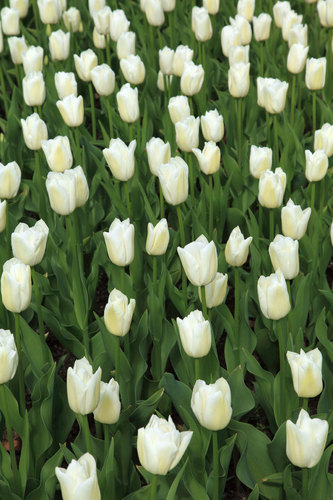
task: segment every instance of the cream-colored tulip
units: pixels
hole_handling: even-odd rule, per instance
[[[211,39],[213,34],[213,30],[209,14],[205,7],[194,6],[192,9],[192,29],[195,35],[195,38],[200,42],[204,42]]]
[[[168,246],[170,237],[169,232],[167,220],[163,217],[154,227],[152,223],[148,223],[148,227],[146,243],[146,252],[150,255],[156,256],[165,254]]]
[[[103,64],[94,67],[91,71],[91,75],[92,81],[97,93],[102,96],[108,96],[112,94],[115,88],[115,75],[113,70],[107,64]]]
[[[145,68],[144,64],[141,59],[139,55],[130,55],[120,60],[120,67],[126,81],[134,85],[139,85],[144,81],[145,77]]]
[[[241,39],[241,43],[242,45],[246,45],[250,44],[252,37],[252,32],[250,23],[248,22],[246,18],[238,14],[233,18],[229,17],[230,26],[235,27],[239,30]]]
[[[205,76],[204,70],[201,64],[199,65],[194,64],[192,61],[184,63],[184,70],[182,74],[180,84],[182,93],[187,96],[192,96],[200,92],[204,79],[204,74]]]
[[[23,58],[22,60],[23,55],[27,50],[28,48],[24,36],[20,37],[12,36],[8,38],[8,44],[12,61],[15,64],[22,64],[23,62]]]
[[[208,111],[201,117],[201,127],[202,133],[206,141],[212,141],[216,143],[220,142],[224,135],[224,125],[223,116],[219,114],[215,108],[214,110]]]
[[[298,240],[293,240],[292,238],[278,234],[277,234],[274,239],[269,246],[269,253],[272,264],[274,270],[280,269],[283,274],[285,279],[294,279],[298,275],[299,271],[299,261],[298,246],[299,248]]]
[[[181,247],[177,247],[178,254],[187,277],[192,284],[199,287],[209,284],[215,278],[217,271],[217,252],[215,244],[213,241],[208,242],[207,238],[203,235],[201,235],[194,241],[188,244],[183,248]]]
[[[253,26],[254,36],[255,40],[259,42],[267,40],[269,38],[270,34],[271,25],[272,19],[270,15],[266,13],[261,13],[258,17],[254,16],[253,19]]]
[[[220,166],[221,152],[219,148],[214,142],[210,141],[206,142],[202,151],[200,149],[194,148],[192,150],[196,157],[198,161],[200,169],[204,174],[208,175],[216,173],[219,170]]]
[[[41,219],[36,222],[34,226],[30,227],[24,223],[19,223],[11,235],[11,244],[14,257],[22,261],[23,263],[32,267],[40,263],[44,257],[49,230],[49,229],[45,222]]]
[[[285,190],[286,186],[286,175],[281,168],[277,168],[274,172],[269,170],[262,172],[260,176],[259,183],[258,197],[259,203],[263,206],[267,208],[275,208],[279,207],[282,203]]]
[[[7,214],[7,201],[5,200],[1,201],[0,202],[0,232],[2,232],[6,227],[6,223],[7,217],[6,212]]]
[[[73,158],[72,154],[69,140],[67,136],[58,136],[53,139],[45,140],[44,139],[41,143],[42,148],[46,158],[49,168],[53,171],[58,172],[62,172],[66,170],[71,168],[73,163]]]
[[[96,55],[92,49],[88,49],[80,53],[80,56],[74,53],[74,61],[76,70],[80,79],[86,82],[91,81],[91,70],[98,65],[98,60]]]
[[[245,239],[238,225],[232,231],[227,242],[225,249],[225,255],[226,261],[229,265],[239,267],[243,265],[246,261],[248,257],[249,247],[251,243],[253,238],[251,236]]]
[[[326,122],[320,129],[315,131],[314,144],[314,151],[320,150],[324,150],[326,155],[329,157],[333,155],[333,126]]]
[[[247,19],[247,21],[252,22],[254,12],[255,4],[255,0],[238,0],[237,5],[237,13]]]
[[[307,149],[305,152],[305,158],[306,162],[305,175],[309,182],[313,182],[322,180],[325,176],[327,172],[329,163],[328,158],[324,150],[319,149],[313,153]]]
[[[158,168],[163,164],[168,163],[171,157],[171,151],[169,142],[165,143],[160,138],[152,137],[146,144],[146,150],[148,159],[148,163],[151,173],[156,176],[158,175]]]
[[[294,10],[290,10],[284,14],[282,20],[282,37],[284,41],[288,41],[289,34],[290,30],[294,25],[298,24],[302,24],[303,17],[302,15],[298,15]]]
[[[133,31],[129,31],[121,34],[117,42],[117,55],[118,59],[122,59],[127,57],[130,55],[135,55],[135,49],[136,35]]]
[[[108,256],[113,264],[120,266],[127,266],[134,260],[134,225],[130,223],[129,218],[121,222],[118,218],[115,218],[110,227],[108,232],[103,232],[104,239],[106,244]]]
[[[278,1],[274,4],[273,8],[273,12],[274,20],[275,23],[278,28],[282,28],[282,23],[284,15],[288,13],[291,9],[290,2],[288,1]]]
[[[300,240],[304,235],[306,231],[308,222],[310,218],[311,214],[311,208],[307,208],[303,211],[300,205],[295,205],[293,201],[290,198],[286,206],[282,208],[281,213],[282,231],[284,235],[289,237],[295,240]]]
[[[41,119],[37,113],[32,114],[25,119],[27,120],[21,119],[21,124],[25,143],[28,148],[32,150],[37,150],[41,149],[41,145],[42,141],[48,139],[48,133],[47,128],[45,122]]]
[[[14,257],[4,263],[1,278],[1,288],[2,302],[5,308],[10,311],[15,313],[19,313],[28,308],[30,304],[32,291],[31,274],[30,266],[25,264],[21,261]]]
[[[84,356],[83,358],[75,361],[73,368],[69,367],[67,371],[67,391],[68,403],[71,410],[77,414],[86,415],[93,412],[98,405],[100,393],[100,383],[102,371],[100,367],[93,374],[93,368],[87,359]]]
[[[122,120],[128,123],[132,123],[139,119],[139,115],[138,88],[131,88],[130,84],[126,82],[126,84],[122,86],[120,90],[116,95],[119,113]]]
[[[319,90],[323,88],[325,84],[326,72],[326,57],[316,59],[314,58],[307,59],[306,63],[305,80],[306,85],[308,89],[313,90]]]
[[[303,398],[316,397],[321,393],[323,388],[322,373],[322,355],[318,348],[305,352],[301,349],[299,354],[295,352],[288,351],[286,355],[291,369],[294,389],[298,396]]]
[[[22,53],[22,60],[25,74],[36,72],[41,72],[43,68],[43,63],[44,51],[42,47],[38,46],[30,46],[27,51]]]
[[[77,83],[73,72],[58,72],[54,74],[55,85],[59,99],[61,100],[68,96],[72,94],[77,98]]]
[[[96,462],[93,456],[88,453],[86,453],[77,460],[72,460],[67,469],[60,467],[55,467],[55,473],[60,484],[62,497],[63,500],[70,500],[76,497],[82,500],[101,500],[101,496],[97,477]]]
[[[177,156],[178,157],[170,158],[169,162],[158,167],[157,172],[162,189],[163,195],[167,202],[173,205],[177,205],[185,201],[188,196],[188,166],[183,159]]]
[[[181,343],[184,350],[187,355],[194,358],[200,358],[206,356],[210,350],[211,346],[211,329],[209,321],[205,319],[202,312],[198,310],[193,311],[183,319],[177,317],[177,324],[180,336]]]
[[[236,26],[227,25],[222,28],[221,33],[221,43],[222,51],[225,57],[229,57],[229,55],[231,48],[237,46],[241,45],[241,39],[242,41],[240,29]]]
[[[176,142],[178,147],[183,151],[188,152],[192,152],[192,148],[197,148],[199,144],[199,133],[200,119],[199,117],[189,116],[182,121],[178,121],[175,125],[176,135]]]
[[[272,164],[272,149],[268,147],[258,147],[252,144],[250,151],[249,168],[251,175],[255,178],[259,179],[262,172],[267,170],[271,170]]]
[[[171,120],[175,125],[178,121],[182,121],[191,115],[191,113],[188,98],[189,97],[181,95],[170,98],[168,105],[168,109]]]
[[[227,289],[228,279],[228,275],[217,272],[217,273],[213,281],[206,285],[205,288],[206,304],[207,308],[211,308],[216,307],[221,304],[224,300],[226,295]],[[201,288],[197,291],[199,292],[199,298],[202,303],[202,299]]]
[[[63,99],[56,102],[57,107],[65,123],[70,127],[76,127],[80,126],[83,122],[84,118],[84,111],[83,100],[82,96],[76,97],[73,93],[72,95],[67,96]]]
[[[308,44],[308,27],[307,25],[299,24],[295,24],[290,28],[288,36],[288,44],[289,48],[294,44],[302,44],[305,48]]]
[[[8,36],[19,35],[20,33],[20,24],[19,26],[20,18],[20,14],[18,10],[14,8],[4,7],[1,10],[1,20],[2,30],[4,34]]]
[[[193,412],[201,425],[207,429],[214,431],[217,431],[225,428],[229,423],[232,415],[231,398],[231,393],[229,383],[221,376],[214,384],[206,384],[206,382],[202,380],[197,380],[194,385],[191,400],[191,407]]]
[[[52,60],[55,61],[60,61],[65,60],[69,57],[70,51],[70,32],[65,33],[60,28],[59,30],[52,32],[49,38],[49,48]]]
[[[167,75],[171,75],[173,70],[173,64],[175,51],[169,48],[170,47],[165,46],[163,49],[159,50],[159,67],[163,74]]]
[[[67,30],[73,32],[71,33],[81,32],[83,31],[83,27],[81,17],[80,10],[75,7],[71,7],[63,13],[63,19]]]
[[[173,67],[172,71],[174,75],[181,77],[184,71],[185,67],[185,63],[192,61],[194,53],[194,51],[187,46],[182,45],[178,45],[176,49],[174,55],[173,63]]]
[[[8,382],[14,378],[18,365],[19,358],[13,334],[8,330],[0,329],[0,384],[4,384]]]
[[[260,307],[262,312],[267,319],[278,320],[286,316],[289,312],[291,308],[288,291],[285,279],[281,270],[278,268],[276,272],[267,277],[262,276],[258,279],[257,288]]]
[[[228,88],[231,95],[235,98],[240,98],[244,97],[248,94],[250,85],[250,64],[240,63],[236,63],[231,66],[228,71]]]
[[[298,74],[302,72],[305,66],[307,58],[309,47],[304,47],[302,44],[296,43],[290,46],[288,54],[287,61],[287,68],[290,73],[294,74]]]
[[[103,150],[103,154],[114,177],[121,181],[126,181],[130,179],[134,175],[135,163],[135,158],[136,140],[131,141],[131,142],[128,146],[119,138],[116,139],[111,139],[109,146],[110,147]]]
[[[13,161],[5,165],[0,162],[0,198],[5,199],[9,199],[13,198],[17,195],[21,181],[21,170],[18,164],[14,161]]]
[[[112,41],[117,42],[122,33],[126,33],[129,29],[130,23],[127,19],[125,13],[122,9],[116,9],[111,12],[110,19],[110,36],[112,40]]]
[[[127,296],[117,289],[113,289],[109,296],[104,312],[104,321],[107,328],[110,333],[116,336],[125,336],[129,332],[136,303],[135,299],[128,300]]]
[[[23,95],[25,103],[29,106],[40,106],[44,103],[46,95],[45,84],[42,72],[33,72],[28,74],[22,79]]]
[[[105,424],[115,424],[119,419],[121,407],[119,396],[119,384],[112,377],[108,384],[101,381],[100,386],[100,397],[99,402],[97,407],[94,411],[94,417],[95,421]]]
[[[239,45],[241,46],[234,46],[230,47],[228,60],[229,58],[229,66],[231,67],[235,64],[242,63],[246,64],[249,63],[249,45],[243,46]]]

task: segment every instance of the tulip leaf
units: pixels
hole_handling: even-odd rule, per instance
[[[326,313],[325,308],[323,308],[316,322],[315,331],[316,336],[322,345],[325,349],[327,354],[332,362],[333,362],[333,342],[328,339],[327,332],[327,326],[325,321]]]
[[[19,467],[19,471],[21,482],[21,487],[24,494],[26,485],[29,472],[32,465],[30,462],[30,457],[31,451],[30,440],[31,438],[29,424],[28,413],[29,412],[25,411],[24,418],[24,429],[23,436],[21,436],[22,440],[22,445],[20,457]]]
[[[248,500],[259,500],[260,497],[259,496],[260,493],[258,484],[256,484],[253,489],[249,496],[248,495]]]
[[[331,462],[333,449],[333,444],[331,444],[324,452],[322,457],[319,463],[315,467],[311,469],[310,473],[309,494],[309,498],[325,498],[329,499],[332,494],[332,482],[333,474],[328,472],[329,467]]]
[[[55,474],[55,468],[61,465],[63,458],[63,452],[60,448],[54,455],[45,462],[41,471],[40,478],[40,483],[38,487],[32,491],[27,495],[26,500],[46,500],[54,498],[57,480]]]
[[[184,485],[190,494],[191,495],[191,499],[196,500],[209,500],[209,498],[204,487],[197,481],[193,474],[191,469],[188,467],[186,470],[184,476],[183,474]]]
[[[277,470],[282,470],[288,465],[288,461],[285,450],[286,446],[286,424],[284,421],[278,429],[271,443],[268,444],[268,451],[274,465]]]
[[[131,415],[131,419],[137,428],[145,426],[150,417],[154,412],[158,404],[164,393],[164,388],[161,388],[153,394],[146,400],[138,401],[136,402],[137,406]]]
[[[188,457],[185,462],[179,471],[170,488],[168,494],[166,498],[166,500],[177,500],[177,495],[176,497],[177,489],[178,487],[181,479],[185,471],[186,467],[188,463]]]
[[[228,472],[231,459],[237,437],[236,432],[234,435],[226,439],[224,444],[219,451],[219,460],[222,470],[222,477],[220,480],[220,488],[221,495],[224,491],[228,477]]]
[[[251,392],[244,382],[244,377],[242,367],[239,365],[232,371],[228,379],[228,384],[229,382],[232,397],[231,401],[232,411],[232,415],[234,419],[238,418],[239,419],[244,415],[250,411],[255,405],[254,399]]]
[[[34,374],[37,378],[41,376],[43,372],[43,367],[45,363],[44,356],[44,352],[42,344],[40,337],[28,324],[20,314],[20,325],[22,337],[22,341],[24,349],[32,368]],[[52,359],[51,352],[47,348],[48,356],[49,363]]]

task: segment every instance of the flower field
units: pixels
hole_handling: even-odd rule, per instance
[[[253,499],[333,500],[333,144],[333,1],[202,0],[3,0],[0,12],[0,430],[0,499],[53,500],[148,499],[157,500]]]

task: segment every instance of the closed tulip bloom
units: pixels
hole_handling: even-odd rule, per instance
[[[259,179],[262,172],[267,170],[271,170],[272,164],[272,149],[268,147],[258,147],[252,144],[250,151],[249,168],[251,175],[255,178]]]
[[[60,61],[65,60],[69,57],[70,49],[70,33],[68,32],[66,33],[59,29],[59,30],[52,32],[49,38],[49,48],[52,60],[55,61]]]
[[[120,90],[116,95],[119,113],[122,120],[128,123],[132,123],[136,121],[139,117],[138,88],[131,88],[130,84],[127,83],[122,86]]]
[[[212,282],[205,286],[206,304],[207,308],[211,308],[216,307],[223,303],[227,291],[228,275],[217,272],[216,276]],[[201,290],[199,287],[199,296],[201,303],[202,301]]]
[[[7,204],[6,200],[2,200],[4,201],[0,201],[0,232],[2,232],[6,227],[6,218]]]
[[[62,6],[60,0],[37,0],[39,11],[40,16],[42,23],[47,24],[55,24],[59,22],[61,17],[62,11]]]
[[[241,44],[243,45],[247,45],[251,42],[252,34],[251,26],[250,24],[245,17],[242,16],[237,14],[234,19],[230,17],[229,20],[231,26],[235,27],[239,30],[241,38]]]
[[[80,11],[76,8],[75,7],[71,7],[63,13],[63,18],[65,26],[68,31],[72,31],[74,33],[83,31],[83,26],[82,24]]]
[[[121,59],[125,58],[130,55],[135,55],[135,49],[136,35],[133,31],[129,31],[121,34],[117,42],[117,48],[116,46],[118,60],[119,59]]]
[[[93,17],[94,12],[103,9],[105,6],[105,0],[88,0],[88,4],[90,16]]]
[[[182,347],[187,355],[194,358],[200,358],[207,355],[211,347],[211,329],[209,321],[206,321],[201,311],[195,310],[183,319],[177,318],[177,324],[179,331]]]
[[[280,113],[284,110],[288,88],[289,84],[278,79],[257,77],[257,87],[258,105],[264,107],[266,111],[272,114]]]
[[[176,428],[170,415],[168,421],[155,415],[152,415],[147,425],[138,430],[137,447],[138,455],[141,465],[149,472],[153,474],[165,475],[178,464],[185,452],[193,435],[193,431],[187,431],[179,432]]]
[[[191,49],[187,46],[182,45],[178,45],[176,49],[174,54],[173,67],[172,71],[174,75],[181,77],[184,71],[184,67],[186,62],[188,62],[192,61],[194,53],[192,49]]]
[[[120,67],[123,74],[125,78],[125,80],[134,85],[140,84],[144,81],[145,75],[145,67],[139,55],[129,55],[128,57],[120,60]]]
[[[103,150],[103,154],[114,177],[121,181],[126,181],[130,179],[134,175],[135,159],[134,155],[136,147],[136,140],[131,141],[128,147],[120,138],[116,139],[111,139],[109,146],[110,147]]]
[[[10,0],[9,3],[10,8],[12,9],[16,9],[19,11],[19,15],[21,19],[27,16],[29,5],[29,0]]]
[[[245,239],[238,225],[232,231],[227,242],[225,249],[225,256],[226,260],[229,265],[239,267],[243,265],[246,261],[248,257],[249,247],[251,243],[253,238],[249,237]]]
[[[100,393],[100,384],[102,369],[99,367],[94,374],[93,369],[88,360],[84,356],[81,360],[76,360],[73,367],[68,368],[67,373],[67,391],[68,403],[72,411],[81,415],[86,415],[93,412],[98,405]]]
[[[170,12],[175,9],[176,1],[177,0],[161,0],[162,4],[163,11],[166,12]]]
[[[274,270],[280,269],[283,274],[285,279],[294,279],[298,275],[299,271],[299,267],[298,242],[289,237],[278,234],[270,244],[269,247],[269,253],[272,264]]]
[[[329,28],[333,27],[333,1],[331,0],[319,0],[317,4],[317,8],[321,25],[324,27]]]
[[[92,15],[95,27],[99,35],[108,35],[110,31],[111,14],[112,12],[110,7],[108,6],[103,7],[103,8],[93,12],[93,15]]]
[[[279,1],[274,4],[273,9],[273,13],[274,21],[276,25],[278,28],[282,28],[282,23],[284,15],[288,13],[291,9],[290,2],[288,1]]]
[[[95,27],[93,30],[93,43],[95,48],[101,49],[105,49],[106,47],[106,36],[104,35],[100,35],[97,31]]]
[[[91,70],[98,65],[98,61],[96,55],[92,49],[88,49],[82,52],[81,52],[80,56],[74,53],[74,61],[76,70],[80,79],[84,81],[91,81]]]
[[[170,146],[169,142],[164,143],[162,139],[153,137],[146,144],[146,149],[148,158],[148,162],[151,173],[156,176],[158,175],[157,169],[163,164],[168,163],[171,157],[171,153]]]
[[[199,287],[209,284],[215,278],[217,271],[217,252],[216,247],[213,241],[208,242],[207,238],[204,235],[200,235],[195,241],[188,244],[183,248],[177,246],[177,251],[184,269],[187,277],[192,284]]]
[[[286,427],[286,454],[291,463],[296,466],[303,468],[311,468],[318,464],[321,458],[325,448],[329,426],[327,421],[317,418],[311,419],[308,413],[302,408],[295,425],[291,420],[287,420]]]
[[[52,171],[59,172],[63,172],[66,170],[71,168],[73,163],[73,158],[72,154],[69,140],[67,136],[58,136],[53,139],[46,140],[41,142],[41,145],[47,161],[49,167]]]
[[[193,148],[197,148],[199,141],[199,133],[200,119],[199,117],[189,116],[182,121],[178,121],[175,125],[176,135],[176,142],[178,147],[183,151],[187,152],[191,152]]]
[[[19,223],[11,235],[11,243],[13,255],[27,265],[34,266],[40,263],[44,256],[49,230],[49,229],[45,222],[42,220],[37,221],[34,226],[30,228],[26,223]]]
[[[201,425],[207,429],[214,431],[217,431],[225,428],[229,423],[232,415],[231,400],[231,391],[228,383],[222,376],[213,384],[206,384],[206,382],[202,380],[197,380],[193,388],[191,400],[191,407],[193,412]]]
[[[247,19],[247,21],[251,22],[253,18],[254,11],[255,5],[255,0],[238,0],[237,7],[237,13]]]
[[[305,47],[299,43],[294,43],[290,48],[288,53],[287,62],[287,68],[290,73],[294,74],[298,74],[302,72],[305,66],[307,58],[309,47]]]
[[[16,64],[21,64],[23,63],[22,54],[26,52],[28,47],[27,48],[26,42],[24,36],[20,37],[13,36],[8,38],[8,42],[11,58],[13,63]]]
[[[117,42],[122,33],[126,33],[129,29],[130,23],[127,19],[125,13],[122,9],[116,9],[118,10],[113,10],[110,16],[110,35],[111,39],[115,42]]]
[[[289,312],[291,308],[286,282],[281,270],[277,268],[276,272],[267,277],[262,276],[258,279],[257,288],[260,307],[262,312],[267,319],[277,320],[286,316]]]
[[[325,176],[327,172],[328,168],[328,158],[326,154],[323,150],[318,150],[313,153],[307,149],[305,152],[306,167],[305,170],[305,175],[308,181],[313,182],[322,180]]]
[[[214,15],[217,14],[218,11],[220,6],[220,0],[203,0],[203,6],[206,8],[210,15]]]
[[[18,365],[18,354],[13,334],[8,330],[0,329],[0,384],[4,384],[13,379],[16,373]]]
[[[260,175],[258,197],[259,203],[263,206],[267,208],[275,208],[279,207],[282,203],[285,190],[286,186],[286,175],[281,168],[277,168],[274,172],[269,170],[265,171]]]
[[[65,176],[64,173],[58,172],[49,172],[47,176],[46,182],[46,186],[48,193],[50,204],[52,209],[57,213],[61,215],[68,215],[74,211],[76,207],[75,192],[75,177],[71,176]]]
[[[115,86],[115,75],[112,69],[107,64],[103,64],[95,67],[91,70],[91,76],[93,84],[98,94],[102,96],[108,96],[112,94],[114,90]]]
[[[84,111],[83,100],[82,96],[76,97],[73,93],[72,95],[67,96],[63,99],[56,102],[57,107],[63,119],[67,126],[71,127],[75,127],[79,126],[83,123],[84,115]]]
[[[68,96],[72,94],[76,97],[77,95],[77,83],[73,72],[57,72],[54,77],[55,81],[55,85],[59,99],[61,100]]]
[[[295,240],[300,240],[304,235],[306,231],[309,219],[311,215],[311,208],[307,208],[303,211],[300,205],[295,205],[293,201],[290,198],[286,206],[282,208],[281,213],[282,231],[284,235],[289,237]]]
[[[293,25],[298,24],[302,24],[303,17],[302,15],[298,15],[294,10],[288,10],[290,11],[286,12],[282,19],[282,36],[284,41],[288,41],[289,33],[289,32]]]
[[[192,9],[192,29],[195,35],[195,37],[198,41],[203,42],[211,39],[213,32],[212,26],[209,15],[208,11],[203,7],[194,6]]]
[[[20,14],[18,10],[13,8],[3,7],[1,10],[1,18],[2,30],[4,34],[8,36],[19,35],[20,33],[20,25],[19,27]]]
[[[80,207],[85,204],[89,197],[89,189],[86,177],[83,170],[81,166],[78,166],[73,169],[66,170],[62,175],[68,176],[69,177],[73,177],[75,181],[75,206]]]
[[[182,73],[180,84],[182,93],[188,96],[192,96],[198,93],[201,89],[203,83],[204,77],[204,70],[201,64],[196,66],[192,61],[185,63],[184,68],[183,75]]]
[[[294,44],[302,44],[304,47],[308,45],[308,26],[306,25],[299,24],[295,24],[290,28],[288,36],[288,44],[289,48]]]
[[[173,50],[168,47],[165,47],[161,50],[159,50],[159,67],[163,74],[167,75],[171,75],[173,70],[174,52],[175,54],[174,50]]]
[[[320,150],[324,150],[328,157],[332,156],[333,152],[333,126],[326,122],[320,129],[315,131],[314,146],[314,151]]]
[[[259,41],[264,41],[268,39],[270,35],[270,31],[272,19],[270,15],[266,13],[262,13],[257,17],[253,17],[253,28],[255,40],[261,42]]]
[[[210,141],[206,142],[202,151],[200,149],[194,148],[192,150],[196,157],[198,161],[200,169],[204,174],[208,175],[216,173],[219,169],[220,166],[221,152],[218,146],[214,142]]]
[[[127,266],[134,260],[134,225],[130,224],[130,220],[129,218],[121,222],[118,218],[115,218],[110,227],[108,232],[102,232],[105,240],[108,255],[112,263],[119,266]]]
[[[3,305],[8,310],[12,312],[19,313],[28,308],[31,301],[32,286],[31,279],[31,268],[15,257],[4,262],[1,280],[1,292]]]
[[[238,46],[230,47],[228,60],[229,58],[229,65],[230,67],[234,65],[235,64],[242,63],[246,64],[249,63],[249,45],[245,45],[247,46]]]
[[[216,143],[222,140],[224,133],[224,125],[223,116],[219,114],[215,108],[214,110],[208,111],[203,115],[201,117],[201,127],[202,133],[206,141],[212,141]]]
[[[236,98],[240,98],[244,97],[248,94],[250,85],[250,64],[241,63],[237,63],[230,67],[228,71],[228,85],[229,91],[232,96]]]
[[[182,121],[190,116],[191,112],[187,96],[180,95],[170,98],[168,105],[168,109],[171,120],[175,125],[178,121]]]
[[[316,59],[314,58],[307,59],[306,63],[305,82],[308,89],[313,90],[318,90],[323,88],[325,84],[326,72],[326,57]]]
[[[116,336],[125,336],[129,332],[136,303],[135,299],[128,300],[127,296],[117,289],[113,289],[109,296],[104,312],[104,321],[107,328],[110,333]]]
[[[163,195],[167,202],[173,205],[177,205],[185,201],[188,196],[188,166],[182,158],[178,157],[175,157],[170,159],[168,163],[161,165],[157,170],[157,174],[162,187]]]
[[[156,256],[165,254],[168,246],[170,237],[169,232],[167,220],[163,217],[154,227],[152,223],[148,223],[148,227],[146,243],[146,252],[150,255]]]
[[[21,179],[21,170],[18,164],[14,161],[13,161],[5,165],[0,162],[0,198],[4,199],[9,199],[14,198],[17,194],[20,185]]]
[[[48,139],[48,133],[47,128],[45,122],[41,119],[37,113],[33,113],[32,115],[28,116],[26,120],[21,119],[22,130],[24,136],[24,140],[27,147],[32,150],[37,150],[41,149],[41,142]]]
[[[221,43],[222,51],[225,57],[229,57],[229,53],[232,46],[233,47],[241,45],[241,33],[238,27],[236,26],[227,25],[222,28],[221,33]]]
[[[160,26],[164,23],[165,19],[164,13],[161,0],[146,0],[145,3],[145,12],[148,23],[153,26]]]
[[[22,82],[23,90],[23,94],[25,103],[29,106],[40,106],[44,103],[46,95],[44,78],[41,72],[35,72],[27,74],[24,78]]]
[[[166,89],[164,83],[165,83],[164,80],[166,77],[166,81],[169,81],[169,85],[171,85],[173,79],[173,75],[167,76],[168,75],[163,75],[163,74],[160,69],[158,72],[157,83],[157,88],[162,92],[164,92]]]
[[[91,454],[86,453],[77,460],[72,460],[67,469],[59,467],[55,467],[55,473],[60,484],[62,497],[63,500],[71,500],[74,498],[79,498],[83,500],[101,500],[101,496],[97,476],[95,459]]]
[[[323,388],[322,375],[322,355],[318,348],[305,352],[301,348],[300,354],[289,351],[287,353],[287,358],[291,369],[294,389],[298,396],[303,398],[316,397],[321,393]]]
[[[36,72],[41,72],[43,68],[43,61],[44,51],[42,47],[38,46],[30,46],[26,52],[22,53],[22,60],[25,74]]]
[[[112,377],[108,384],[101,381],[100,386],[100,397],[99,402],[97,407],[94,411],[94,417],[95,421],[105,424],[115,424],[119,419],[121,407],[119,396],[119,384]]]

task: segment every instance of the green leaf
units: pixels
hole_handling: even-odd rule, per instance
[[[230,386],[232,396],[232,400],[233,418],[240,418],[251,410],[255,405],[254,399],[251,392],[244,382],[244,379],[242,367],[239,365],[232,371],[229,377],[228,382]]]
[[[178,486],[183,475],[185,471],[186,467],[188,463],[188,458],[187,458],[181,469],[180,469],[169,490],[166,500],[177,500],[177,499],[176,495]]]
[[[56,486],[57,480],[55,474],[55,468],[61,465],[63,458],[63,450],[59,449],[52,457],[47,460],[43,466],[40,477],[40,483],[38,487],[27,495],[26,500],[48,500],[54,497]]]
[[[164,389],[161,388],[149,397],[147,400],[137,401],[137,406],[131,415],[131,419],[137,428],[139,428],[145,425],[150,417],[154,412],[158,404],[164,393]]]

